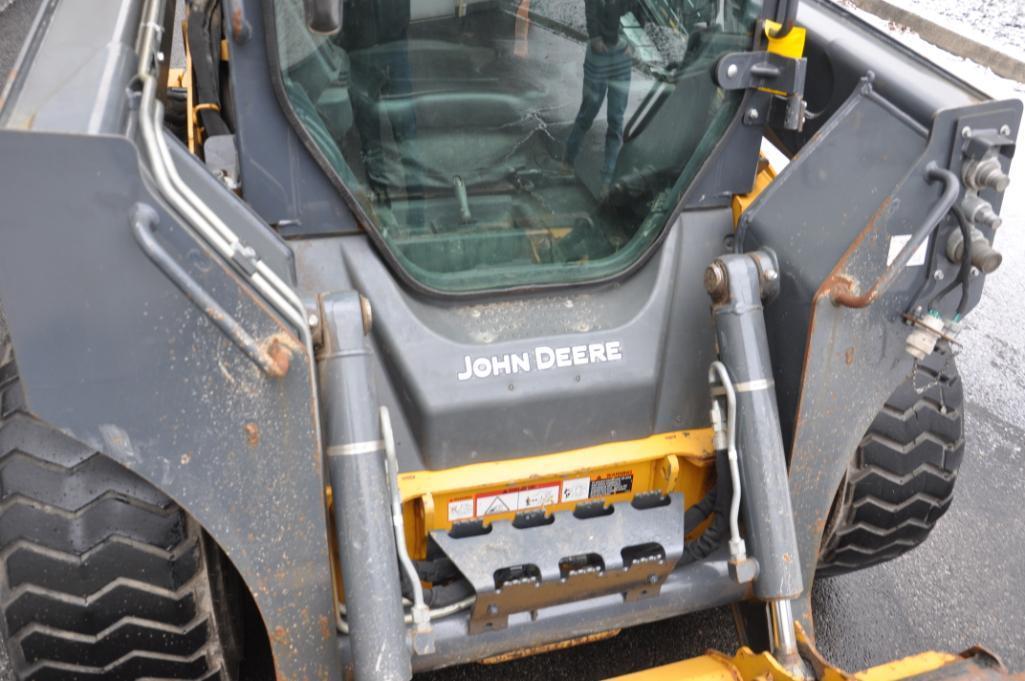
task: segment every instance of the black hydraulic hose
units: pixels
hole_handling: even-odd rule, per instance
[[[475,593],[473,588],[468,580],[460,579],[444,585],[436,585],[430,588],[425,588],[424,593],[425,603],[430,607],[435,609],[449,606],[459,602],[471,596]]]
[[[971,225],[964,214],[960,207],[955,207],[953,211],[962,234],[963,242],[963,252],[957,277],[949,284],[932,298],[929,304],[930,309],[934,309],[940,300],[960,285],[962,290],[956,313],[958,319],[962,318],[967,311],[969,300],[970,277],[972,265],[971,261],[972,255],[972,240]]]
[[[932,281],[931,274],[935,269],[939,247],[939,237],[934,234],[927,258],[927,266],[926,270],[927,274],[913,296],[910,298],[911,303],[907,311],[908,316],[914,316],[913,312]]]
[[[706,498],[697,505],[702,505],[714,492],[714,511],[715,515],[712,523],[701,536],[685,545],[681,564],[688,564],[706,557],[720,545],[729,529],[729,508],[731,497],[731,482],[726,452],[717,452],[716,459],[716,485]],[[685,515],[685,530],[689,532],[694,527],[687,524],[687,520]]]
[[[685,533],[689,533],[702,522],[709,517],[715,509],[717,497],[717,490],[714,486],[698,503],[689,508],[685,512],[684,523]]]
[[[230,131],[221,113],[220,82],[219,70],[220,66],[220,4],[211,0],[189,9],[187,41],[195,79],[196,108],[198,109],[198,117],[207,137],[229,133]]]
[[[969,303],[969,299],[972,263],[973,251],[973,243],[970,226],[967,219],[962,210],[958,206],[955,210],[955,215],[958,220],[964,240],[962,259],[959,272],[962,288],[961,296],[957,310],[957,317],[959,321],[966,314]]]
[[[442,582],[459,577],[459,573],[453,562],[447,557],[443,556],[435,559],[419,560],[413,561],[417,573],[422,581],[431,583]]]

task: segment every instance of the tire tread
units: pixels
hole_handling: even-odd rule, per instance
[[[942,348],[919,365],[918,371],[904,382],[882,408],[859,445],[838,495],[821,546],[816,576],[831,576],[859,570],[896,558],[922,543],[952,503],[955,483],[964,452],[962,383],[948,348]]]
[[[0,624],[16,679],[31,681],[104,679],[114,681],[182,679],[227,681],[225,661],[211,598],[205,544],[200,528],[171,500],[131,472],[20,411],[23,404],[14,361],[4,329],[0,327]]]

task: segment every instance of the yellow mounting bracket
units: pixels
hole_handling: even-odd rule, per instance
[[[767,19],[764,23],[764,29],[768,42],[767,52],[793,59],[800,59],[804,54],[806,39],[806,29],[796,26],[785,36],[781,38],[775,37],[783,25]]]

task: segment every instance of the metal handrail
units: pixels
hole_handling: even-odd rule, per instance
[[[904,269],[917,249],[921,246],[953,207],[959,197],[961,185],[957,176],[949,170],[942,168],[933,161],[926,166],[926,174],[929,181],[941,181],[945,185],[943,194],[917,230],[913,232],[912,237],[904,246],[897,256],[866,293],[859,295],[852,293],[849,282],[839,282],[830,292],[832,302],[836,305],[851,308],[860,309],[870,305],[888,290],[896,278]]]
[[[283,366],[275,361],[245,329],[204,289],[189,274],[164,248],[155,237],[154,228],[157,222],[157,214],[151,207],[137,203],[132,213],[131,220],[132,232],[138,244],[149,258],[215,326],[231,339],[234,344],[267,375],[276,378],[284,375]]]

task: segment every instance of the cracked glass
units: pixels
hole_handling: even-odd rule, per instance
[[[274,2],[278,56],[285,95],[300,124],[368,217],[393,260],[419,283],[434,290],[456,292],[584,281],[612,276],[626,269],[645,252],[665,226],[679,198],[733,118],[741,94],[721,91],[712,80],[713,63],[724,53],[749,49],[760,2],[743,0],[346,0],[342,31],[330,37],[311,33],[305,26],[301,0]]]

